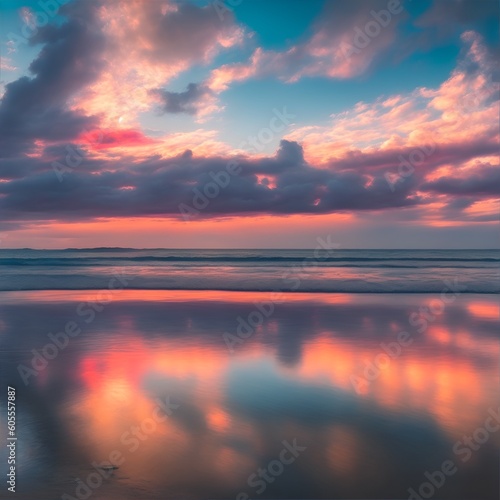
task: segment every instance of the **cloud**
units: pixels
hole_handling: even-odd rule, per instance
[[[301,145],[297,143],[292,141],[283,140],[280,142],[280,146],[276,154],[277,160],[285,165],[289,164],[292,165],[305,165],[304,154],[303,149]]]
[[[157,89],[153,91],[160,99],[162,103],[160,110],[163,113],[171,113],[175,114],[180,113],[184,113],[192,115],[197,114],[202,106],[206,106],[206,100],[211,98],[213,94],[209,88],[202,84],[189,83],[185,92],[172,92],[161,89]]]
[[[85,163],[85,168],[69,173],[61,184],[51,168],[0,184],[0,209],[6,219],[68,219],[75,220],[108,217],[156,215],[179,218],[179,203],[191,204],[197,189],[202,193],[208,183],[213,183],[213,174],[226,171],[226,167],[231,158],[215,157],[198,158],[187,153],[171,159],[152,159],[134,164],[126,169],[119,168],[119,161],[109,161],[102,165],[97,161]],[[411,191],[412,184],[392,195],[383,176],[370,176],[354,172],[337,173],[313,167],[304,162],[300,145],[284,140],[275,156],[259,159],[238,157],[243,173],[232,178],[230,183],[211,202],[202,213],[209,217],[231,216],[241,214],[264,214],[327,213],[350,210],[365,210],[413,206],[420,201]],[[262,178],[272,179],[272,182],[263,183]]]
[[[154,89],[162,88],[171,79],[195,64],[206,64],[222,50],[240,42],[243,34],[231,15],[224,16],[224,20],[220,20],[212,6],[199,7],[185,2],[153,2],[108,0],[76,0],[60,6],[60,21],[41,27],[29,40],[30,44],[41,47],[40,52],[28,68],[32,76],[24,76],[6,85],[0,104],[0,147],[3,156],[14,156],[20,153],[36,154],[40,142],[73,141],[85,133],[98,127],[109,129],[124,128],[122,135],[136,126],[138,113],[151,110],[155,103]],[[185,93],[163,92],[164,111],[177,110],[202,116],[215,110],[216,106],[210,103],[210,91],[201,85],[191,84]],[[26,8],[22,13],[29,20],[32,14]]]
[[[14,71],[18,69],[17,67],[13,65],[12,60],[11,58],[5,57],[1,57],[0,55],[0,70],[7,71]]]
[[[101,149],[85,158],[85,163],[66,175],[60,183],[51,166],[53,161],[63,162],[67,151],[60,147],[46,148],[43,153],[45,160],[19,159],[11,168],[8,182],[0,182],[0,209],[5,221],[41,220],[82,221],[105,218],[152,217],[180,218],[180,205],[198,208],[193,199],[203,199],[207,192],[219,191],[216,196],[207,196],[210,201],[201,211],[200,218],[222,218],[246,215],[278,215],[346,213],[401,209],[420,209],[419,220],[437,223],[446,215],[446,220],[492,220],[493,205],[477,205],[480,200],[489,200],[498,196],[498,168],[490,165],[466,165],[459,180],[450,176],[427,182],[421,175],[412,175],[392,192],[382,169],[373,169],[369,162],[329,169],[315,167],[306,161],[301,144],[283,139],[275,155],[263,157],[217,155],[213,156],[196,156],[189,149],[170,159],[151,154],[148,158],[118,156],[100,157]],[[124,142],[142,140],[141,135],[129,131],[125,138],[106,130],[102,149],[114,148]],[[229,162],[237,162],[241,168],[241,174],[232,176],[226,173]],[[457,195],[469,198],[467,203],[452,203]],[[214,176],[219,176],[224,187],[214,187]],[[429,193],[435,193],[439,196],[429,197]]]
[[[351,78],[365,73],[370,67],[378,62],[380,57],[389,50],[396,37],[398,23],[407,17],[403,7],[399,2],[389,2],[396,5],[391,14],[388,10],[388,2],[384,0],[352,0],[348,2],[326,2],[324,10],[312,29],[313,34],[304,41],[296,44],[284,51],[267,51],[259,47],[254,52],[247,63],[237,63],[225,65],[215,69],[207,83],[213,90],[219,92],[226,89],[231,83],[248,79],[274,76],[286,82],[294,82],[304,77],[316,77],[320,76],[341,79]]]
[[[178,75],[197,65],[207,65],[222,51],[242,43],[244,32],[236,23],[232,14],[228,14],[221,21],[212,5],[201,7],[187,2],[130,0],[126,2],[119,0],[103,1],[98,13],[103,33],[108,43],[103,56],[109,65],[101,74],[98,80],[88,87],[78,98],[77,104],[91,113],[103,113],[102,126],[114,128],[119,124],[132,127],[137,125],[137,118],[140,113],[149,111],[157,104],[158,94],[153,90],[162,89]]]
[[[78,4],[65,6],[69,19],[60,25],[49,25],[42,28],[29,40],[32,45],[42,44],[41,51],[29,67],[32,77],[24,76],[6,85],[4,94],[0,102],[0,149],[4,155],[14,154],[20,151],[29,151],[36,139],[53,140],[67,140],[75,137],[87,127],[95,126],[97,119],[80,110],[67,108],[67,102],[70,97],[97,78],[104,64],[99,54],[104,47],[104,40],[96,23],[96,3],[91,0],[82,8]],[[72,17],[73,9],[78,7],[78,18]]]
[[[412,31],[418,31],[403,38],[399,34],[400,26],[410,19],[403,2],[388,2],[384,0],[355,0],[348,2],[326,2],[323,12],[311,29],[312,35],[282,51],[265,50],[261,47],[256,48],[247,62],[242,62],[227,64],[214,69],[206,83],[214,92],[219,93],[227,89],[236,82],[262,78],[277,78],[290,84],[308,77],[325,77],[335,79],[349,79],[358,77],[366,73],[383,61],[391,60],[398,61],[416,51],[432,45],[431,40],[436,40],[435,27],[442,31],[441,38],[459,34],[464,25],[474,26],[475,22],[498,17],[500,9],[497,0],[452,0],[448,1],[436,0],[413,24]],[[492,67],[500,54],[497,44],[489,47]],[[498,81],[498,69],[493,69]],[[393,10],[388,12],[390,3]]]
[[[434,0],[431,7],[417,20],[416,24],[420,26],[438,26],[443,29],[451,29],[455,23],[463,26],[477,21],[494,18],[498,18],[500,11],[499,3],[495,0],[448,0],[444,1],[440,0]],[[442,20],[446,20],[445,24]]]
[[[158,142],[150,137],[145,136],[142,132],[131,129],[120,129],[116,130],[102,129],[92,130],[82,135],[79,142],[81,144],[86,145],[93,150],[98,150],[103,149],[120,147],[120,148],[145,145],[149,146]]]
[[[480,36],[470,30],[461,36],[464,47],[459,65],[438,88],[419,88],[410,93],[383,97],[370,103],[361,102],[339,114],[326,126],[293,127],[273,156],[237,154],[210,129],[148,137],[137,122],[138,115],[159,103],[163,113],[196,115],[198,119],[215,108],[216,94],[236,80],[273,75],[289,82],[308,76],[347,78],[365,73],[382,54],[388,55],[397,33],[398,18],[394,17],[361,51],[346,52],[374,18],[373,12],[387,8],[387,1],[328,2],[311,35],[283,52],[257,48],[246,63],[227,64],[213,71],[206,83],[190,83],[183,92],[168,91],[168,83],[187,68],[210,63],[218,52],[241,42],[242,32],[231,15],[222,23],[212,6],[200,7],[186,3],[103,0],[77,0],[60,9],[66,20],[42,28],[30,41],[41,49],[30,67],[31,74],[8,84],[0,105],[0,146],[5,157],[0,162],[0,208],[6,221],[41,220],[89,220],[107,217],[180,217],[179,204],[192,204],[196,192],[202,193],[218,172],[225,172],[229,161],[236,160],[243,168],[202,211],[201,217],[220,218],[242,215],[325,214],[398,209],[460,219],[490,221],[493,198],[498,195],[498,170],[492,157],[498,151],[498,84],[495,80],[495,63]],[[387,176],[423,148],[432,150],[392,191]],[[52,168],[53,161],[66,165],[70,148],[83,148],[85,157],[60,183]]]
[[[451,73],[450,77],[437,88],[419,88],[409,94],[395,95],[378,99],[371,103],[361,102],[334,117],[329,125],[300,127],[289,133],[286,138],[303,144],[308,162],[338,168],[370,167],[384,169],[393,168],[402,154],[406,159],[412,151],[433,145],[436,150],[416,172],[432,169],[444,164],[455,165],[475,157],[494,154],[499,145],[498,117],[499,109],[499,85],[494,78],[494,67],[479,35],[473,32],[467,32],[462,35],[464,51],[456,69]]]
[[[488,31],[490,22],[500,17],[500,4],[495,0],[431,0],[427,6],[428,8],[413,21],[412,34],[408,34],[400,40],[400,59],[414,53],[430,52],[439,47],[449,46],[450,42],[454,43],[465,30]],[[484,42],[494,55],[493,60],[497,60],[500,54],[497,42],[488,37]]]
[[[175,64],[186,61],[190,63],[208,63],[221,49],[230,47],[241,42],[243,31],[235,22],[233,14],[229,14],[220,19],[215,10],[211,4],[201,7],[188,2],[146,2],[134,0],[126,3],[118,0],[118,4],[129,23],[125,27],[125,32],[133,38],[143,38],[139,50],[143,57],[161,63]]]
[[[483,165],[476,168],[471,172],[466,173],[458,172],[459,176],[449,176],[441,177],[436,180],[425,183],[419,188],[423,191],[430,191],[442,194],[449,194],[451,195],[485,197],[500,196],[500,165]]]

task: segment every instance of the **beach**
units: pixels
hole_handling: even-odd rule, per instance
[[[3,382],[17,390],[17,498],[23,499],[88,498],[107,500],[145,499],[354,498],[407,498],[428,482],[437,498],[494,500],[498,492],[499,433],[477,433],[498,416],[498,297],[490,294],[390,294],[238,292],[200,290],[116,290],[1,291],[1,361]],[[440,484],[443,463],[450,461],[442,486],[433,486],[426,474]],[[3,426],[7,409],[0,405]]]
[[[0,0],[0,150],[0,454],[1,500],[498,500],[500,496],[499,324],[500,270],[499,71],[499,0]]]

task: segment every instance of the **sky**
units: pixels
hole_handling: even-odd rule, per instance
[[[134,247],[139,248],[315,248],[317,238],[329,235],[342,248],[499,248],[500,175],[499,162],[499,6],[498,0],[23,0],[0,0],[0,248]]]

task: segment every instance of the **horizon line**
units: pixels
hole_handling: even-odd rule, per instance
[[[135,251],[148,250],[178,250],[201,251],[248,251],[279,250],[286,251],[293,250],[314,250],[316,247],[291,247],[285,248],[281,247],[253,248],[190,248],[154,247],[146,247],[142,248],[130,247],[77,247],[55,248],[12,247],[2,247],[0,251],[5,250],[25,250],[48,251],[74,251],[97,250],[131,250]],[[350,250],[360,251],[364,250],[369,251],[377,250],[392,251],[437,251],[441,250],[446,251],[491,251],[500,250],[500,247],[490,248],[380,248],[349,248],[336,248],[333,250],[346,251],[352,251]]]

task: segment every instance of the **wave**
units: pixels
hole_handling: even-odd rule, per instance
[[[88,250],[0,250],[0,291],[27,290],[98,290],[104,288],[116,269],[135,277],[128,288],[151,290],[198,290],[259,291],[286,290],[283,276],[300,278],[300,292],[323,293],[440,293],[446,280],[460,279],[467,287],[467,293],[496,293],[500,292],[499,273],[500,254],[492,250],[418,251],[402,250],[336,250],[327,257],[314,259],[314,250],[138,250],[109,248]]]
[[[372,263],[387,263],[387,261],[415,262],[426,263],[436,262],[441,263],[445,262],[454,263],[500,263],[500,258],[456,258],[448,257],[444,258],[434,257],[417,258],[393,257],[382,257],[378,258],[372,257],[330,257],[315,260],[313,256],[309,257],[263,257],[259,256],[253,257],[238,257],[232,256],[210,257],[168,256],[133,256],[124,258],[112,257],[79,257],[57,258],[38,257],[20,258],[0,258],[0,266],[23,266],[27,265],[48,266],[107,265],[111,263],[142,262],[166,262],[170,263],[181,262],[196,264],[211,263],[222,264],[227,263],[231,264],[244,263],[306,263],[313,259],[319,264],[331,263],[346,267],[350,266],[355,267],[357,263],[363,262]],[[393,267],[417,267],[409,265],[384,264]]]
[[[62,275],[23,275],[1,276],[0,281],[0,291],[67,290],[108,291],[112,279],[114,283],[112,288],[118,290],[123,286],[113,277],[122,276],[125,290],[201,290],[265,292],[352,293],[431,293],[438,294],[451,285],[458,283],[458,289],[464,293],[500,294],[500,283],[485,276],[481,277],[468,276],[456,281],[456,278],[443,276],[439,278],[428,275],[422,276],[417,280],[406,279],[402,276],[395,279],[387,279],[373,275],[362,278],[340,279],[316,279],[312,277],[302,277],[298,279],[292,275],[284,279],[277,277],[267,277],[262,275],[253,279],[247,279],[243,281],[236,276],[210,276],[206,277],[194,275],[188,276],[182,274],[178,276],[137,276],[111,273],[107,276],[101,276],[80,274]]]

